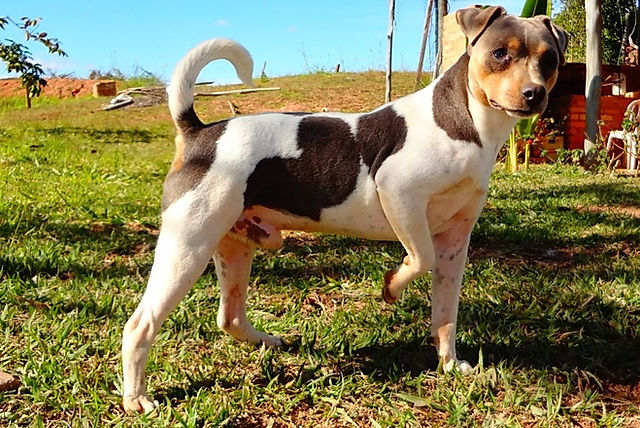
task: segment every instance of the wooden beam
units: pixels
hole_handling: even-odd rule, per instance
[[[423,33],[420,50],[417,70],[415,84],[415,90],[418,90],[421,83],[421,79],[422,75],[425,52],[426,48],[426,44],[428,37],[432,14],[434,0],[429,0],[428,6],[426,11],[424,24],[423,29]]]
[[[389,0],[389,17],[387,37],[387,56],[386,79],[385,102],[390,102],[391,98],[391,85],[392,63],[392,53],[393,31],[395,12],[395,0]]]
[[[437,78],[440,74],[442,70],[441,71],[443,56],[443,43],[444,21],[444,16],[447,12],[447,0],[436,0],[436,10],[437,24],[436,39],[437,49],[436,62],[434,68],[433,79]]]
[[[280,90],[280,87],[269,87],[265,88],[257,88],[243,89],[233,90],[214,92],[196,92],[193,96],[220,96],[232,94],[239,94],[256,92],[275,91]]]

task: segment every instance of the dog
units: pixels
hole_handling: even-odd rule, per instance
[[[145,368],[149,349],[164,320],[191,288],[212,257],[220,287],[219,327],[237,340],[272,346],[282,345],[282,339],[256,330],[247,320],[245,303],[252,259],[257,248],[277,248],[282,245],[281,229],[341,234],[375,240],[399,240],[407,252],[401,264],[384,276],[383,299],[393,304],[410,282],[432,269],[432,337],[444,371],[457,369],[466,374],[474,369],[465,361],[456,358],[455,337],[459,295],[471,232],[485,203],[490,175],[499,151],[518,119],[544,112],[567,46],[567,33],[545,17],[525,19],[508,15],[502,7],[462,9],[455,16],[468,41],[468,49],[453,66],[426,88],[367,113],[268,113],[235,117],[206,125],[200,121],[193,108],[193,86],[199,71],[213,59],[230,60],[244,84],[251,85],[252,59],[241,45],[227,39],[213,39],[196,46],[178,64],[168,89],[170,111],[177,130],[175,156],[163,186],[162,223],[147,288],[138,306],[124,327],[122,347],[124,410],[149,412],[158,404],[146,395]]]

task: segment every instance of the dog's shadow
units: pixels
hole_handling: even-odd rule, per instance
[[[640,368],[637,357],[640,351],[640,338],[636,335],[630,335],[606,320],[607,314],[618,313],[622,309],[614,303],[593,299],[587,306],[576,303],[575,321],[563,323],[563,328],[559,330],[556,320],[545,318],[543,312],[539,318],[520,318],[505,305],[502,309],[493,306],[488,312],[485,302],[466,303],[462,306],[460,327],[474,332],[471,324],[481,324],[491,337],[476,337],[470,341],[465,333],[457,342],[458,355],[476,367],[481,357],[484,367],[505,365],[520,370],[548,370],[561,376],[573,372],[589,372],[598,379],[594,387],[606,389],[611,385],[637,385],[640,381]],[[355,348],[331,362],[332,370],[345,377],[355,374],[362,374],[382,384],[399,379],[407,375],[414,377],[428,371],[438,371],[439,362],[428,332],[419,333],[415,331],[405,335],[406,339],[399,339],[388,341],[379,340],[372,344]],[[191,379],[189,385],[157,391],[155,398],[161,402],[182,400],[197,393],[201,389],[212,389],[217,386],[229,390],[239,386],[231,377],[217,372],[210,376],[205,373],[202,378]],[[262,373],[264,384],[268,384],[275,376],[280,376],[278,383],[287,384],[297,380],[302,384],[322,376],[322,372],[317,369],[300,370],[296,377],[281,367],[268,374]],[[323,347],[323,343],[317,343],[310,349],[298,338],[280,350],[271,351],[274,361],[278,361],[278,353],[300,354],[307,352],[328,355],[339,352]],[[513,336],[516,330],[528,331],[519,337]],[[594,318],[589,317],[594,309],[601,315]],[[481,318],[477,317],[479,313],[488,314]],[[534,333],[529,325],[537,327]],[[555,331],[555,335],[549,335],[548,331]],[[257,378],[253,383],[261,383]]]
[[[499,233],[492,229],[490,234],[482,229],[492,222],[487,221],[472,241],[470,263],[481,265],[489,260],[513,268],[504,271],[528,278],[548,278],[541,282],[546,288],[538,290],[536,281],[516,287],[505,283],[505,289],[495,290],[496,297],[505,294],[512,303],[475,297],[461,300],[458,322],[457,355],[477,366],[480,356],[485,367],[502,365],[520,370],[548,370],[551,376],[575,372],[587,372],[593,374],[605,389],[610,385],[637,385],[640,381],[640,336],[638,328],[640,313],[635,305],[588,288],[566,288],[578,277],[612,279],[625,277],[628,284],[637,284],[639,274],[623,264],[612,265],[611,260],[640,244],[638,236],[625,233],[568,240],[553,235],[552,231],[530,227]],[[327,356],[333,369],[345,376],[360,373],[382,383],[437,370],[439,362],[428,331],[407,322],[401,339],[381,339],[360,347],[355,346],[343,355],[318,341],[311,350],[299,339],[283,351],[302,354],[308,352]],[[403,249],[396,243],[368,243],[350,238],[332,237],[315,241],[289,238],[285,243],[284,251],[293,253],[298,257],[326,251],[338,251],[329,263],[309,263],[278,268],[277,277],[300,278],[335,273],[340,277],[352,277],[360,274],[360,267],[340,262],[357,244],[363,252],[384,251],[400,261]],[[195,394],[200,388],[211,388],[225,380],[206,378],[194,380],[189,386],[158,392],[158,399],[177,399]],[[579,212],[579,217],[585,228],[620,221],[615,215]],[[255,267],[259,274],[266,276],[271,270],[264,265],[265,256]],[[321,374],[308,372],[305,379],[312,380]],[[278,380],[284,384],[293,380],[289,377]],[[630,225],[640,224],[638,219],[630,219]],[[399,305],[412,303],[400,301]]]
[[[575,321],[564,321],[559,329],[557,321],[541,316],[535,319],[518,317],[507,309],[479,308],[484,302],[477,302],[469,304],[465,302],[461,308],[459,328],[468,330],[469,334],[459,334],[457,342],[458,356],[468,361],[474,366],[478,364],[481,357],[484,366],[499,365],[524,369],[550,369],[570,372],[576,370],[592,373],[605,383],[616,383],[634,385],[640,382],[640,366],[637,359],[640,354],[640,336],[630,333],[632,326],[622,329],[605,319],[589,319],[579,311],[574,312]],[[343,367],[348,367],[350,371],[361,372],[367,375],[374,374],[382,380],[394,379],[406,374],[414,376],[426,370],[437,370],[438,362],[435,350],[430,344],[428,333],[424,336],[405,341],[400,340],[376,344],[356,349],[344,362]],[[594,309],[603,315],[621,312],[616,304],[595,299],[590,302],[591,308],[581,309],[587,312]],[[482,329],[490,338],[480,334],[470,339],[474,332],[474,324],[482,324]],[[475,318],[472,323],[468,317],[475,317],[479,313],[492,313],[483,319]]]

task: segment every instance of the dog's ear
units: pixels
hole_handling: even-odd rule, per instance
[[[478,7],[472,7],[459,10],[456,13],[456,19],[462,30],[469,40],[469,45],[473,46],[488,27],[498,18],[506,14],[506,10],[500,6],[494,6],[485,9]]]
[[[565,53],[567,49],[569,36],[565,30],[558,26],[554,24],[548,16],[540,15],[533,18],[540,21],[541,21],[554,38],[558,52],[560,61],[559,60],[560,65],[564,65],[566,63],[565,58]]]

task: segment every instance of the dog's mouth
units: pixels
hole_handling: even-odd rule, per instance
[[[529,117],[541,112],[535,111],[539,109],[511,109],[504,107],[494,100],[489,98],[489,102],[492,107],[498,110],[505,111],[509,116],[516,117]]]

